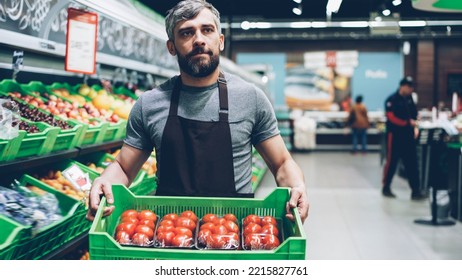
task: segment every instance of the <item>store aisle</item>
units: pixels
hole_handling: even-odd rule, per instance
[[[430,218],[429,201],[416,202],[410,200],[410,190],[406,181],[395,175],[392,187],[398,198],[390,199],[382,197],[380,192],[382,168],[378,153],[352,155],[345,152],[314,152],[293,154],[294,158],[303,169],[308,186],[308,193],[311,207],[309,216],[304,225],[307,236],[307,258],[322,260],[356,259],[363,260],[381,259],[389,260],[414,259],[419,260],[462,259],[462,222],[457,222],[455,226],[437,227],[414,224],[415,219]],[[255,197],[263,197],[274,188],[274,180],[271,174],[267,172]]]

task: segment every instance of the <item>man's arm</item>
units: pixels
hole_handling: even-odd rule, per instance
[[[291,187],[291,194],[290,199],[286,207],[287,212],[286,216],[290,219],[294,218],[291,212],[291,208],[298,208],[302,222],[307,218],[309,207],[303,173],[299,167],[295,162],[288,151],[281,136],[277,135],[261,142],[255,146],[257,150],[265,161],[274,176],[278,186],[283,187]]]
[[[121,149],[114,162],[109,165],[99,177],[95,179],[91,188],[89,196],[89,206],[86,219],[93,220],[99,205],[101,195],[106,196],[108,204],[114,203],[112,191],[112,184],[122,184],[128,187],[133,181],[141,167],[148,158],[150,154],[150,151],[140,150],[124,144]],[[103,215],[106,216],[111,214],[115,207],[111,206],[105,208]]]

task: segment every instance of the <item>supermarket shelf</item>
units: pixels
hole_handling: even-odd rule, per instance
[[[0,164],[0,175],[7,174],[36,167],[42,166],[56,162],[65,159],[73,158],[98,151],[110,149],[122,146],[123,140],[118,140],[105,143],[93,145],[86,146],[81,148],[75,148],[63,151],[37,156],[25,158],[17,159],[19,160],[8,161]]]

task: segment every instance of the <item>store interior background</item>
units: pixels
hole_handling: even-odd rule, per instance
[[[433,107],[450,111],[454,86],[451,79],[462,80],[462,8],[458,1],[449,1],[459,8],[453,11],[425,11],[414,8],[410,0],[403,0],[395,7],[390,0],[344,0],[337,12],[328,17],[326,13],[327,0],[318,1],[268,0],[243,0],[227,1],[209,0],[221,13],[226,43],[222,61],[225,70],[241,75],[265,89],[276,110],[283,112],[287,107],[285,96],[285,83],[288,67],[306,65],[308,56],[329,52],[354,54],[353,72],[348,82],[348,91],[352,97],[362,93],[374,122],[383,121],[383,105],[385,98],[397,88],[399,80],[405,75],[412,76],[416,83],[419,110],[430,112]],[[369,137],[369,154],[354,156],[349,153],[351,137],[342,124],[347,112],[341,112],[341,97],[331,103],[338,103],[321,111],[311,109],[305,112],[309,116],[327,123],[323,129],[334,129],[316,137],[317,144],[311,148],[298,148],[293,146],[293,139],[285,138],[294,152],[294,158],[303,168],[307,182],[311,204],[310,216],[304,226],[307,234],[307,259],[462,259],[462,228],[459,220],[454,227],[437,227],[416,225],[412,220],[430,215],[429,202],[411,202],[406,180],[395,175],[394,187],[399,197],[396,201],[383,199],[380,194],[382,160],[381,140],[375,126]],[[91,84],[97,84],[101,78],[124,81],[133,73],[140,84],[146,84],[146,74],[153,75],[152,85],[158,84],[177,72],[175,59],[168,56],[164,45],[165,33],[161,22],[166,10],[179,1],[139,1],[154,11],[149,21],[139,22],[148,17],[140,16],[127,7],[137,6],[134,1],[113,0],[102,3],[81,0],[65,1],[43,1],[53,7],[73,5],[99,11],[105,18],[106,27],[112,28],[114,34],[137,30],[155,38],[140,49],[140,55],[127,51],[125,44],[136,44],[109,34],[104,35],[105,46],[98,50],[98,74],[87,77],[63,72],[63,45],[65,34],[62,19],[58,28],[54,20],[47,21],[48,32],[34,29],[30,26],[22,30],[40,39],[29,41],[18,35],[13,36],[4,30],[20,30],[19,20],[0,23],[0,78],[11,78],[11,53],[18,49],[24,50],[24,68],[17,76],[17,81],[23,83],[35,80],[48,84],[56,82],[81,83],[85,79]],[[254,23],[294,23],[309,24],[303,28],[252,28],[245,30],[240,27],[243,21]],[[418,21],[416,26],[370,27],[370,22],[377,21],[377,15],[384,21]],[[267,172],[257,192],[257,197],[263,197],[275,186],[272,176]],[[339,22],[369,22],[364,27],[341,27]],[[384,7],[388,7],[393,15],[386,17],[381,14]],[[295,15],[292,10],[301,7],[302,15]],[[128,74],[114,74],[124,68]],[[146,46],[155,46],[150,54]],[[424,4],[438,1],[420,0]],[[428,23],[421,26],[422,20]]]

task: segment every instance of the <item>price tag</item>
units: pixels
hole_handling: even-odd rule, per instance
[[[67,32],[66,37],[66,57],[65,70],[67,71],[88,74],[94,74],[96,71],[96,58],[97,34],[98,14],[72,8],[68,8]]]
[[[71,183],[76,190],[85,192],[90,190],[91,186],[91,181],[89,177],[88,173],[83,172],[77,165],[73,164],[72,165],[63,171],[62,172],[63,176]]]
[[[22,51],[14,51],[13,56],[12,64],[13,74],[13,80],[15,80],[17,75],[23,68],[23,62],[24,52]]]

